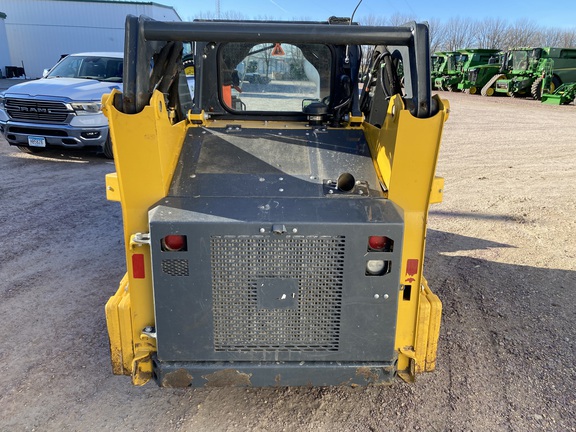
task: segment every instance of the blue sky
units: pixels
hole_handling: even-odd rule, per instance
[[[528,19],[543,27],[553,27],[567,29],[576,29],[576,0],[558,0],[548,3],[537,0],[524,0],[520,3],[512,1],[493,0],[475,1],[449,0],[438,1],[424,0],[364,0],[356,13],[356,18],[368,15],[383,16],[398,14],[414,16],[419,20],[425,20],[436,18],[444,21],[452,17],[457,17],[479,19],[487,17],[500,17],[511,23],[521,19]],[[356,5],[358,0],[345,1],[337,0],[220,0],[220,12],[231,11],[239,12],[248,18],[263,16],[274,17],[279,19],[306,18],[314,20],[324,20],[330,16],[350,16]],[[173,6],[183,20],[193,19],[197,12],[216,11],[216,0],[155,0],[159,3]]]

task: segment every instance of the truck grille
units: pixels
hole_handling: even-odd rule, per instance
[[[68,115],[74,112],[67,108],[66,104],[60,102],[42,101],[21,99],[7,98],[5,102],[6,111],[12,119],[27,121],[38,121],[50,123],[66,123]]]
[[[339,351],[345,255],[345,236],[282,236],[211,236],[211,255],[214,337],[214,350],[229,352],[252,352],[275,351],[320,352]],[[274,301],[274,284],[293,286],[296,293],[290,301],[290,307],[263,306],[262,296],[267,297],[267,302]],[[262,281],[268,281],[271,287],[270,292]]]

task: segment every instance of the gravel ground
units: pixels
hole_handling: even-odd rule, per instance
[[[449,431],[576,431],[576,365],[575,332],[576,242],[570,239],[576,230],[576,135],[574,106],[545,106],[530,100],[476,97],[462,94],[442,94],[451,100],[452,114],[446,126],[437,174],[446,177],[444,202],[431,210],[425,272],[432,288],[443,299],[444,313],[436,372],[420,376],[415,384],[397,382],[383,388],[159,389],[153,382],[139,388],[132,386],[129,378],[111,375],[103,306],[124,272],[120,204],[105,201],[104,175],[114,170],[113,164],[98,156],[81,153],[26,155],[0,141],[0,224],[0,314],[6,327],[1,339],[0,359],[6,371],[0,375],[0,431],[63,430],[326,431],[377,431],[400,430]]]

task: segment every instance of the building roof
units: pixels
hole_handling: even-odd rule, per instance
[[[149,1],[127,0],[50,0],[53,1],[74,2],[95,3],[129,4],[144,5],[156,6],[160,7],[173,9],[173,7],[155,2]]]

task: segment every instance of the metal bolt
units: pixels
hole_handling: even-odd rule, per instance
[[[283,181],[285,179],[283,177],[279,177],[279,181]]]
[[[388,293],[387,295],[386,293],[383,297],[385,298],[383,299],[388,299],[389,297]]]
[[[375,299],[379,299],[380,295],[379,294],[375,294],[374,297]]]
[[[285,189],[281,188],[280,187],[279,192],[284,192],[284,190]]]
[[[196,178],[196,174],[193,174],[189,177],[192,178]]]
[[[259,179],[260,182],[264,182],[265,180],[265,178],[261,177]]]
[[[266,229],[265,231],[265,228],[261,228],[259,229],[260,233],[265,233]]]
[[[293,228],[292,232],[295,233],[299,232],[298,231],[298,229],[297,228]]]
[[[145,332],[151,332],[153,331],[153,327],[149,326],[146,326],[144,329]]]
[[[329,194],[333,194],[334,192],[334,191],[330,189],[328,192]]]

